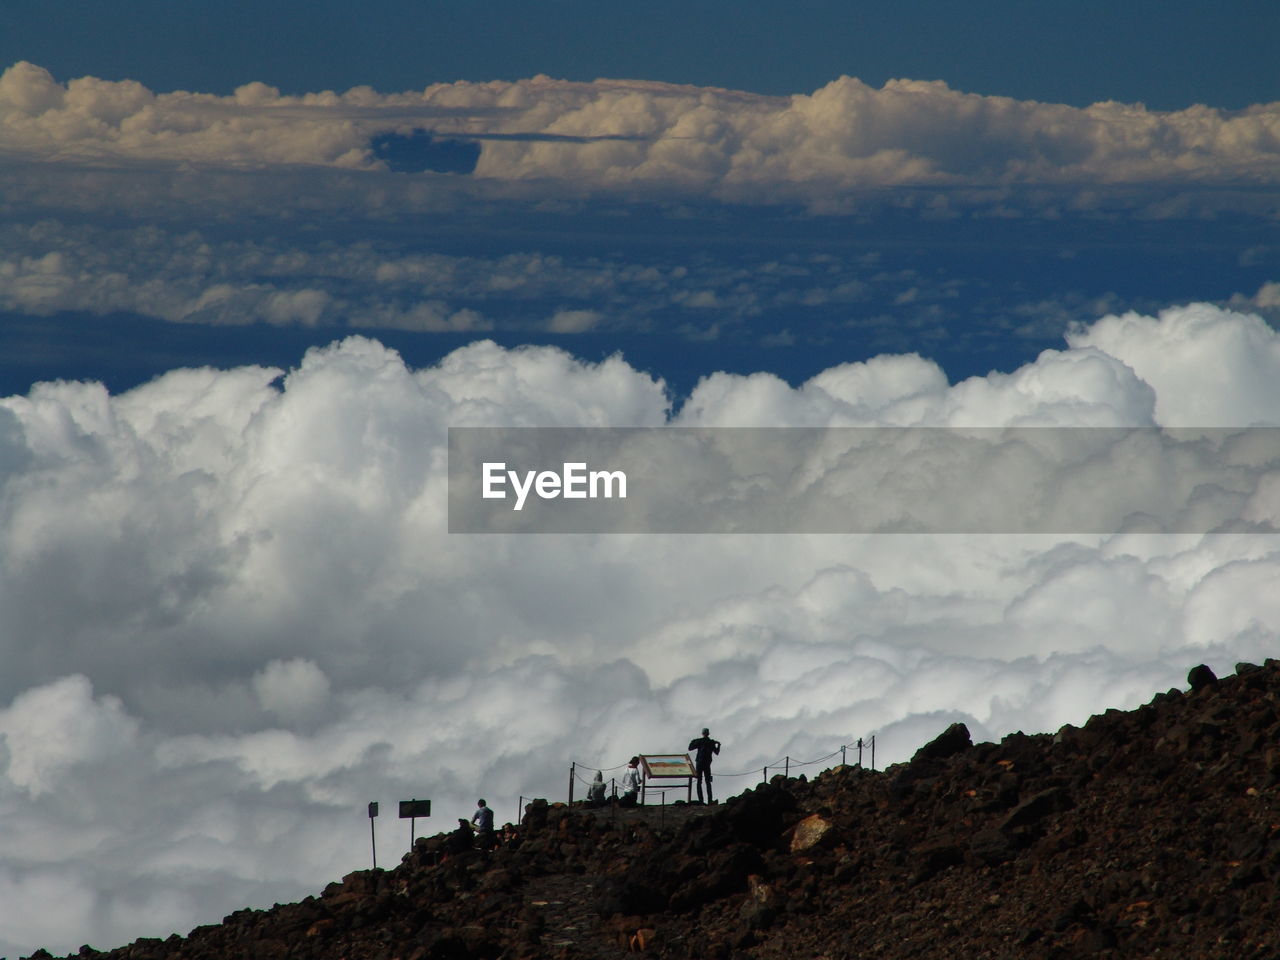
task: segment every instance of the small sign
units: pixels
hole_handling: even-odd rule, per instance
[[[431,816],[431,800],[413,800],[407,801],[399,801],[399,819],[425,817]]]
[[[368,805],[368,815],[370,819],[376,818],[379,814],[379,806],[378,802],[370,802]]]
[[[641,758],[646,778],[691,778],[696,775],[690,756],[685,755],[642,755]]]

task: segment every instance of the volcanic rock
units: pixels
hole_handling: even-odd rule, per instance
[[[180,938],[145,939],[103,954],[84,946],[79,955],[124,960],[433,960],[603,959],[636,956],[722,960],[820,958],[1086,957],[1265,958],[1280,956],[1280,929],[1273,920],[1280,875],[1280,662],[1269,660],[1218,680],[1205,666],[1190,673],[1191,696],[1172,690],[1129,712],[1113,710],[1052,734],[1011,734],[997,743],[971,744],[967,729],[955,724],[905,763],[879,772],[841,765],[808,780],[777,777],[719,805],[595,809],[536,801],[528,807],[521,842],[482,853],[443,835],[420,841],[393,871],[356,871],[300,903],[238,912]]]
[[[797,823],[794,828],[790,848],[791,853],[796,853],[808,850],[822,842],[824,838],[828,836],[833,826],[831,822],[818,814],[813,814]]]
[[[931,759],[944,760],[969,748],[972,744],[970,732],[964,723],[954,723],[937,737],[920,748],[913,757],[912,762]]]
[[[1217,678],[1213,671],[1206,665],[1200,664],[1189,671],[1187,680],[1193,692],[1198,692],[1216,682]]]

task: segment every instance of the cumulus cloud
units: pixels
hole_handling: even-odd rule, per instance
[[[1271,327],[1280,326],[1280,282],[1266,281],[1252,294],[1234,293],[1227,305],[1240,312],[1252,313],[1263,317]]]
[[[75,313],[99,318],[125,312],[175,323],[234,326],[255,323],[288,326],[447,332],[505,329],[571,334],[608,330],[645,330],[682,323],[692,330],[719,332],[774,316],[806,319],[810,329],[872,298],[891,298],[902,284],[926,285],[913,270],[886,272],[879,265],[801,250],[735,257],[733,251],[709,252],[690,262],[676,250],[658,257],[634,250],[545,252],[535,249],[487,253],[428,252],[394,237],[394,228],[369,228],[375,238],[344,242],[307,236],[229,236],[188,224],[115,227],[41,217],[33,222],[0,225],[0,309],[35,316]],[[942,290],[916,291],[915,304],[923,310],[956,293],[954,280]]]
[[[874,732],[880,763],[902,760],[950,719],[964,719],[979,737],[1056,728],[1105,708],[1135,706],[1203,660],[1220,669],[1274,652],[1280,613],[1267,588],[1280,572],[1280,540],[1270,535],[914,536],[459,536],[446,533],[446,429],[451,426],[1243,425],[1280,419],[1278,336],[1252,316],[1198,304],[1151,317],[1108,317],[1016,371],[951,384],[935,363],[911,355],[834,366],[795,388],[769,374],[707,376],[677,410],[663,384],[618,358],[587,364],[560,350],[474,343],[418,371],[377,341],[355,337],[309,352],[294,369],[178,370],[117,396],[92,383],[45,384],[0,402],[0,656],[0,818],[21,828],[0,835],[0,948],[104,946],[208,923],[236,907],[298,897],[368,861],[366,801],[432,797],[434,831],[486,795],[502,819],[514,819],[519,795],[561,797],[570,760],[608,769],[639,750],[669,752],[706,724],[726,743],[719,770],[727,793],[752,785],[766,763],[815,759]],[[1278,500],[1270,462],[1255,462],[1258,500]],[[401,834],[385,819],[379,845],[391,859]],[[1221,456],[1245,462],[1251,451],[1224,445]]]
[[[1274,330],[1257,314],[1230,314],[1231,322],[1224,323],[1222,310],[1205,305],[1195,305],[1186,308],[1170,309],[1153,318],[1132,313],[1106,317],[1086,328],[1080,327],[1068,333],[1068,342],[1075,348],[1093,347],[1129,366],[1140,379],[1151,386],[1158,397],[1156,415],[1160,422],[1189,426],[1276,424],[1277,385],[1274,379],[1280,348]],[[1258,296],[1265,300],[1270,293],[1264,285]],[[1186,383],[1196,384],[1196,389],[1182,390]]]
[[[330,692],[330,684],[327,677],[312,661],[302,658],[295,658],[288,660],[273,660],[252,677],[252,685],[254,692],[263,708],[276,714],[286,721],[299,721],[313,715],[327,702]]]
[[[795,387],[772,373],[707,375],[677,407],[667,386],[618,357],[590,364],[559,350],[474,343],[419,371],[377,341],[357,336],[307,353],[294,368],[182,369],[115,396],[97,383],[46,383],[0,401],[0,818],[17,828],[0,832],[0,953],[110,945],[212,921],[232,909],[302,896],[367,861],[366,801],[432,796],[436,829],[486,794],[506,820],[522,794],[561,797],[570,760],[608,768],[639,750],[676,750],[706,724],[727,744],[718,769],[726,791],[741,789],[778,758],[811,759],[875,732],[881,762],[901,760],[953,718],[983,737],[1056,727],[1180,682],[1190,664],[1264,658],[1274,650],[1280,612],[1269,599],[1280,559],[1276,538],[1250,534],[967,537],[460,536],[446,534],[446,429],[451,426],[1247,426],[1280,418],[1274,282],[1218,306],[1142,307],[1099,289],[1068,309],[1055,293],[1010,306],[1010,322],[1052,333],[1084,315],[1065,345],[1011,371],[951,383],[937,363],[912,353],[832,366]],[[921,260],[887,262],[871,246],[722,256],[700,233],[739,232],[726,204],[797,202],[840,215],[841,236],[881,204],[941,225],[965,216],[1109,219],[1119,207],[1147,218],[1277,215],[1277,106],[1164,113],[1113,103],[1081,109],[959,93],[939,83],[894,81],[877,90],[849,77],[792,98],[633,81],[451,83],[393,95],[362,88],[289,97],[259,82],[224,97],[80,77],[65,83],[23,62],[0,74],[0,308],[26,316],[140,314],[173,322],[452,331],[512,328],[562,335],[674,326],[697,338],[741,332],[753,318],[781,350],[823,309],[869,331],[908,319],[920,343],[960,285]],[[477,221],[501,231],[527,212],[547,217],[551,234],[585,210],[641,225],[654,199],[664,219],[698,227],[671,251],[513,241],[497,251],[451,240]],[[1243,439],[1200,453],[1249,483],[1223,502],[1247,521],[1280,515],[1280,488],[1266,447]],[[473,175],[393,173],[370,147],[382,136],[422,133],[480,145]],[[1268,263],[1268,246],[1240,252],[1240,267]],[[378,845],[394,851],[401,831],[385,818]],[[876,301],[902,312],[870,317]]]
[[[1280,144],[1280,107],[1269,103],[1233,113],[1199,105],[1168,114],[1110,101],[1083,108],[961,93],[938,81],[893,80],[878,89],[846,76],[810,93],[781,97],[641,81],[603,80],[582,84],[540,76],[515,82],[437,84],[417,92],[380,94],[366,88],[291,97],[261,83],[247,84],[228,97],[186,92],[155,94],[133,81],[110,82],[84,76],[60,85],[45,69],[22,61],[0,75],[0,149],[15,157],[98,163],[195,163],[240,166],[298,164],[367,170],[382,168],[369,144],[374,136],[417,131],[480,143],[476,178],[501,182],[573,184],[575,190],[614,190],[633,186],[712,191],[725,198],[772,199],[771,190],[819,187],[829,203],[831,191],[898,185],[985,186],[1022,183],[1129,184],[1151,182],[1274,185]]]
[[[105,763],[129,747],[137,732],[137,723],[125,714],[118,698],[109,697],[97,702],[92,698],[90,681],[81,674],[62,678],[46,686],[27,690],[15,698],[9,708],[0,713],[0,733],[7,750],[7,777],[9,782],[36,797],[53,791],[67,775],[79,765]]]
[[[225,97],[83,78],[63,82],[25,62],[8,68],[0,84],[0,310],[78,327],[125,315],[207,326],[260,324],[324,331],[446,333],[517,331],[538,338],[671,332],[696,343],[735,340],[762,351],[855,342],[861,352],[985,353],[966,370],[1010,365],[991,345],[1054,343],[1068,323],[1132,309],[1150,315],[1170,301],[1133,279],[1175,270],[1193,278],[1178,295],[1217,299],[1275,322],[1274,293],[1243,263],[1266,264],[1274,252],[1256,236],[1258,224],[1277,217],[1274,104],[1232,114],[1200,107],[1169,114],[1110,104],[1083,109],[964,94],[939,85],[897,81],[877,90],[846,77],[810,94],[782,97],[630,81],[572,83],[540,77],[512,83],[436,85],[421,91],[386,94],[364,89],[286,97],[258,83]],[[991,218],[1107,222],[1082,245],[1068,226],[1045,255],[1081,256],[1073,273],[1025,270],[997,255],[976,263],[952,255],[977,234],[986,242]],[[482,153],[473,175],[392,173],[367,147],[380,136],[417,130],[475,139]],[[1183,242],[1187,231],[1167,225],[1166,259],[1148,262],[1149,234],[1112,233],[1118,216],[1216,219],[1211,250],[1235,247],[1239,221],[1250,235],[1233,269]],[[996,242],[1028,259],[1043,236],[1009,231]],[[1100,252],[1118,241],[1132,270],[1121,270]],[[895,226],[912,221],[918,242],[904,243]],[[1253,287],[1228,286],[1237,268]]]

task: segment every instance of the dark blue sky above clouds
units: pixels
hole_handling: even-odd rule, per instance
[[[87,73],[112,79],[134,78],[156,90],[188,89],[223,93],[256,79],[295,93],[368,84],[382,91],[417,89],[436,81],[514,79],[542,73],[564,79],[637,78],[783,94],[809,92],[840,75],[851,75],[877,86],[892,78],[941,79],[964,91],[1078,105],[1111,99],[1143,102],[1153,109],[1175,109],[1197,103],[1232,109],[1280,98],[1280,74],[1274,63],[1280,13],[1270,0],[1133,0],[1129,2],[994,0],[797,0],[787,4],[662,0],[639,3],[503,0],[445,3],[416,0],[276,0],[270,3],[229,0],[174,3],[169,0],[46,0],[5,4],[0,13],[0,63],[27,59],[48,68],[61,80]]]

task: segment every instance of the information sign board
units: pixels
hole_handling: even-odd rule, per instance
[[[429,817],[431,814],[431,800],[412,800],[399,802],[399,818],[403,819],[408,818]]]

